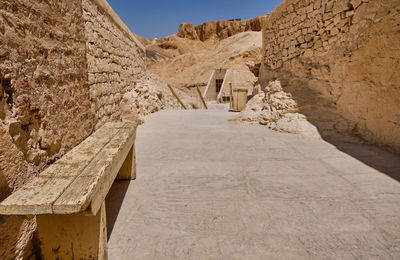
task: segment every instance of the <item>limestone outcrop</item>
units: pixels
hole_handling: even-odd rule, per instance
[[[179,32],[177,35],[182,38],[186,38],[192,40],[199,40],[204,41],[214,39],[222,40],[242,32],[249,31],[261,31],[261,22],[264,17],[259,17],[245,21],[235,20],[230,20],[210,21],[193,27],[193,25],[189,23],[182,23],[179,27]]]
[[[179,103],[168,88],[166,83],[162,82],[156,75],[148,74],[150,76],[136,83],[136,87],[123,95],[120,110],[124,120],[138,121],[139,123],[143,123],[146,115],[167,109],[169,110],[178,109],[183,109]],[[175,88],[175,91],[187,108],[193,108],[195,104],[192,99],[183,92]]]
[[[264,88],[270,80],[279,79],[285,92],[290,93],[298,105],[300,112],[317,127],[322,136],[328,136],[336,132],[358,136],[369,142],[383,146],[400,153],[400,78],[398,72],[400,68],[400,33],[400,4],[398,0],[379,0],[373,1],[359,0],[287,0],[263,20],[263,55],[259,80]]]
[[[182,38],[186,38],[192,40],[199,40],[199,38],[195,29],[192,23],[181,23],[179,26],[179,31],[177,35],[178,36]]]
[[[298,114],[299,108],[295,100],[293,100],[292,95],[283,91],[280,81],[271,81],[263,92],[256,94],[248,103],[243,111],[236,118],[242,121],[258,123],[276,131],[298,134],[309,137],[320,137],[320,136],[315,126],[308,122],[305,116],[299,113]]]

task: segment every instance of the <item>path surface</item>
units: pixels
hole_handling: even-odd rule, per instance
[[[321,140],[307,139],[294,135],[277,133],[260,126],[252,126],[228,122],[232,115],[226,111],[165,111],[149,116],[138,131],[136,144],[137,162],[137,180],[130,182],[120,182],[115,184],[107,201],[109,205],[109,259],[327,259],[400,259],[400,183],[381,172],[395,174],[400,173],[400,157],[370,146],[343,145],[343,149],[355,152],[359,160],[339,150],[333,145]],[[377,167],[366,166],[366,161]],[[121,207],[119,203],[123,199]]]

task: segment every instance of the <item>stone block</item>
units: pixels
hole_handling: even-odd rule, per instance
[[[350,17],[354,15],[355,13],[355,11],[353,10],[349,11],[346,12],[346,17]]]
[[[329,13],[325,13],[323,16],[323,20],[325,21],[328,20],[332,18],[334,14],[331,12],[327,12]]]
[[[338,28],[332,28],[330,31],[330,35],[332,35],[333,36],[338,34],[339,32]]]
[[[328,1],[325,6],[325,13],[330,12],[332,11],[334,2],[332,1]]]
[[[305,41],[309,42],[313,40],[313,35],[311,34],[307,34],[305,37]]]
[[[327,41],[328,40],[328,36],[326,32],[322,34],[321,37],[322,41]]]
[[[321,6],[321,0],[315,0],[313,6],[313,7],[315,10],[319,10]]]
[[[342,12],[349,10],[350,6],[349,5],[349,0],[339,0],[337,1],[336,1],[333,7],[332,11],[334,15],[335,15]]]
[[[307,51],[306,49],[303,55],[305,57],[309,57],[307,58],[312,57],[313,57],[314,53],[311,49],[307,49]]]
[[[351,0],[350,3],[354,9],[356,9],[361,5],[362,1],[363,0]]]
[[[301,44],[305,42],[305,40],[303,36],[302,35],[298,37],[297,38],[298,43],[300,43]]]

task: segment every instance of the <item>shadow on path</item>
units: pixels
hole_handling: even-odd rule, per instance
[[[107,239],[109,239],[111,235],[116,221],[122,205],[124,199],[130,183],[130,181],[116,181],[112,186],[106,198],[106,211],[107,233]]]
[[[324,140],[335,146],[339,150],[349,155],[363,163],[392,178],[400,182],[400,157],[399,155],[383,149],[373,145],[360,144],[354,143],[345,142],[340,140],[336,140],[331,138],[328,138]]]
[[[324,94],[320,91],[315,90],[311,86],[313,82],[308,78],[300,78],[287,71],[282,71],[279,76],[283,90],[291,95],[301,109],[300,113],[306,116],[308,121],[317,128],[319,133],[323,140],[335,146],[339,150],[353,157],[366,165],[375,169],[400,182],[400,155],[378,147],[374,145],[359,144],[356,142],[347,142],[342,140],[349,138],[358,139],[358,137],[338,134],[338,129],[342,129],[345,132],[352,132],[356,135],[361,135],[357,129],[357,124],[350,123],[337,109],[337,105]],[[323,85],[327,82],[319,82],[321,89],[329,89],[329,85]]]

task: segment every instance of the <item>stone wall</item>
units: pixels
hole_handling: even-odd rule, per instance
[[[121,23],[114,22],[120,19],[106,11],[109,7],[105,1],[83,0],[83,8],[84,12],[85,28],[87,32],[87,57],[89,72],[89,77],[90,99],[92,103],[92,112],[95,116],[95,124],[97,128],[107,122],[121,119],[121,111],[119,106],[125,93],[129,92],[136,87],[136,83],[146,77],[146,64],[144,52],[144,48],[137,41],[130,31]]]
[[[87,73],[85,33],[80,0],[60,1],[1,0],[0,5],[0,178],[0,200],[5,198],[54,160],[66,150],[75,145],[92,132],[93,121],[90,109],[89,90],[87,82]],[[35,227],[34,219],[0,216],[0,259],[10,259],[28,257],[31,253],[29,242]]]
[[[400,152],[400,76],[398,72],[400,68],[400,0],[286,0],[263,21],[263,60],[260,73],[260,81],[265,87],[269,80],[280,79],[285,91],[291,94],[300,107],[301,112],[307,116],[309,121],[316,125],[323,135],[336,131],[360,136],[364,139]]]
[[[1,0],[0,8],[0,201],[5,198],[73,147],[78,144],[106,121],[121,120],[120,104],[124,93],[134,89],[136,80],[143,79],[145,70],[144,49],[104,0],[56,0],[44,1],[18,0]],[[36,219],[30,218],[0,216],[0,259],[25,259],[34,258],[33,242]],[[154,101],[145,99],[139,106],[144,106]]]

